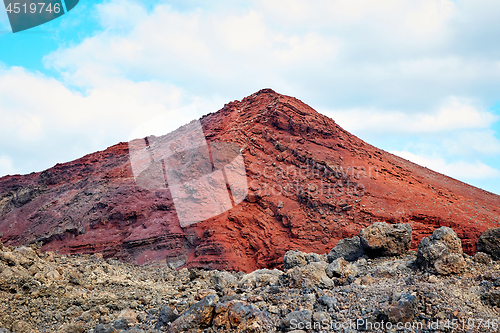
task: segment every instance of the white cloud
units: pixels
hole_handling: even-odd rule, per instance
[[[427,38],[435,38],[446,29],[446,25],[455,14],[456,6],[452,0],[383,0],[374,2],[369,0],[322,0],[318,1],[294,0],[259,0],[259,5],[262,10],[276,21],[283,24],[292,25],[320,27],[343,27],[362,26],[374,28],[378,32],[385,32],[391,36],[411,38],[413,42]]]
[[[475,131],[463,131],[458,135],[447,137],[443,140],[443,149],[452,155],[473,156],[483,155],[495,157],[500,156],[500,140],[496,138],[494,130],[489,130]]]
[[[4,155],[0,155],[0,175],[12,175],[17,174],[13,165],[12,160],[10,157]]]
[[[222,38],[229,48],[235,51],[251,51],[257,48],[268,47],[272,46],[268,38],[265,25],[263,21],[262,15],[254,11],[250,11],[248,14],[240,15],[231,15],[225,18],[216,26],[217,32]]]
[[[57,162],[64,162],[129,139],[128,135],[138,124],[160,115],[166,116],[169,120],[167,126],[157,132],[165,134],[205,113],[216,110],[222,103],[218,100],[201,99],[188,95],[175,87],[153,81],[135,82],[125,79],[108,79],[105,85],[88,90],[85,94],[73,91],[57,80],[38,73],[33,73],[18,67],[0,70],[0,146],[0,152],[9,154],[9,159],[1,159],[0,176],[13,172],[12,163],[24,166],[17,171],[24,173],[39,171],[52,166]],[[177,109],[182,106],[195,103],[195,113]]]
[[[113,0],[115,1],[110,1],[103,4],[97,4],[98,11],[97,12],[100,23],[105,29],[122,30],[127,30],[131,29],[148,15],[143,3],[131,0]]]
[[[324,36],[312,31],[301,33],[291,33],[285,30],[276,30],[267,25],[262,15],[254,10],[241,11],[228,15],[224,12],[176,12],[169,6],[158,5],[152,12],[138,20],[133,18],[134,26],[128,31],[108,29],[74,46],[63,48],[44,58],[46,64],[62,72],[67,83],[87,87],[102,85],[102,77],[123,76],[131,77],[138,76],[164,81],[197,85],[206,91],[213,87],[225,87],[234,88],[234,80],[241,80],[259,88],[280,83],[282,79],[274,79],[280,73],[316,64],[320,61],[329,61],[335,58],[339,48],[339,41],[333,36]],[[107,23],[126,20],[120,12],[117,18],[113,17],[113,10],[106,7],[112,4],[103,4],[98,10],[110,16]]]
[[[402,111],[389,111],[374,109],[327,110],[322,112],[328,115],[338,122],[342,126],[348,130],[358,133],[367,132],[390,133],[411,133],[415,134],[436,133],[464,129],[487,129],[500,118],[489,111],[482,110],[471,101],[467,99],[454,97],[449,97],[439,106],[432,112],[428,112],[410,113]]]
[[[231,96],[242,96],[263,87],[271,87],[279,91],[304,98],[311,96],[320,104],[332,106],[367,107],[385,110],[398,109],[407,114],[409,104],[426,112],[446,96],[471,96],[488,93],[494,99],[492,88],[500,83],[500,69],[497,65],[498,60],[481,56],[464,57],[454,49],[461,47],[463,6],[451,0],[384,0],[375,2],[366,0],[321,0],[312,2],[303,0],[256,0],[238,8],[230,2],[214,7],[199,5],[195,9],[178,11],[168,5],[158,5],[148,12],[138,0],[113,0],[97,6],[97,13],[105,30],[78,44],[64,47],[44,59],[46,64],[62,72],[66,83],[79,86],[94,87],[104,81],[102,77],[148,78],[170,83],[206,96],[218,94],[222,91]]]
[[[397,155],[410,161],[433,170],[457,179],[468,181],[478,179],[495,179],[500,178],[500,170],[491,167],[480,161],[476,161],[470,162],[466,161],[448,162],[443,158],[439,157],[432,157],[417,155],[407,151],[391,151],[391,153]]]
[[[443,29],[450,18],[452,18],[456,11],[455,4],[453,1],[447,0],[433,1],[435,0],[424,0],[416,2],[412,1],[414,6],[413,10],[409,11],[405,18],[405,24],[414,35],[420,37],[427,37]]]
[[[130,126],[138,121],[164,113],[181,106],[183,96],[180,89],[153,81],[135,82],[125,79],[112,78],[105,81],[102,86],[89,90],[84,94],[72,91],[56,79],[50,78],[38,73],[32,73],[20,67],[14,67],[0,72],[0,110],[3,121],[0,126],[5,131],[16,133],[18,138],[29,140],[34,140],[45,134],[47,130],[60,126],[67,129],[75,130],[84,129],[84,124],[105,128],[110,122],[119,123],[123,126]],[[197,115],[186,115],[185,122]],[[175,121],[174,126],[183,124]]]

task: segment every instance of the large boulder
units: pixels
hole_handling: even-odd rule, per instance
[[[271,323],[265,312],[260,311],[250,304],[243,301],[232,300],[222,303],[217,303],[215,309],[215,313],[213,321],[213,326],[228,330],[232,329],[241,332],[265,333],[273,331],[273,328]]]
[[[372,257],[385,256],[395,256],[403,254],[409,250],[412,237],[412,230],[410,224],[402,224],[400,223],[391,225],[384,222],[377,222],[360,231],[359,236],[362,247],[365,253]]]
[[[291,250],[286,252],[284,256],[284,270],[286,270],[299,266],[299,267],[304,266],[312,262],[321,262],[321,255],[314,253],[304,253],[298,250]]]
[[[455,232],[451,228],[443,226],[435,230],[428,240],[435,241],[439,241],[445,243],[449,249],[451,253],[463,254],[462,244],[460,239]]]
[[[309,310],[304,309],[299,311],[293,311],[287,314],[283,320],[282,325],[286,331],[290,331],[294,330],[298,328],[303,328],[307,327],[311,325],[311,320],[312,316]]]
[[[343,258],[348,261],[356,261],[359,257],[363,256],[364,252],[361,246],[360,239],[357,235],[356,237],[341,239],[337,244],[328,254],[328,260],[330,263],[339,258]]]
[[[155,327],[155,329],[159,329],[164,326],[168,326],[169,324],[173,322],[179,317],[169,305],[166,305],[161,308]]]
[[[208,327],[211,323],[214,315],[215,306],[218,300],[217,296],[212,294],[203,298],[202,300],[192,306],[173,322],[170,326],[167,331],[172,333],[191,330],[192,329],[197,329],[204,328]]]
[[[333,311],[338,310],[338,306],[339,304],[338,300],[334,297],[333,297],[326,295],[321,295],[323,296],[319,297],[314,305],[315,310],[322,311]]]
[[[394,304],[387,309],[386,313],[389,321],[395,323],[404,323],[412,321],[418,312],[418,304],[417,297],[414,295],[409,293],[405,293],[397,300],[396,304]]]
[[[325,270],[328,266],[327,262],[322,261],[320,262],[314,262],[302,267],[298,266],[288,270],[286,274],[288,278],[290,283],[290,287],[295,288],[308,288],[312,289],[321,288],[330,288],[334,287],[334,281],[328,277]]]
[[[483,233],[479,238],[477,246],[477,250],[485,253],[490,255],[493,260],[500,260],[500,228],[490,228]]]
[[[422,269],[434,273],[445,275],[461,273],[465,268],[465,261],[463,257],[463,252],[460,239],[452,229],[447,227],[440,227],[439,229],[435,230],[431,236],[423,238],[418,246],[416,264]]]
[[[481,295],[481,298],[482,302],[488,305],[493,306],[500,307],[500,290],[494,290],[492,291],[486,292]]]
[[[348,262],[342,258],[338,258],[328,265],[325,271],[328,277],[333,278],[335,277],[340,278],[346,278],[352,275],[353,277],[357,276],[359,272],[358,268],[354,265]]]
[[[240,279],[239,286],[241,288],[253,288],[264,287],[268,285],[274,285],[278,283],[280,275],[284,273],[277,269],[270,270],[268,269],[260,269],[245,275]]]
[[[210,282],[215,286],[219,288],[229,288],[233,286],[236,286],[238,282],[238,279],[233,275],[228,272],[224,271],[221,271],[215,270],[210,272]]]

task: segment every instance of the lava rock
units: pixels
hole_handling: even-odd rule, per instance
[[[111,326],[106,326],[102,324],[99,324],[94,328],[93,333],[112,333],[116,332],[116,329]]]
[[[476,253],[474,256],[474,261],[481,264],[488,265],[492,264],[492,261],[491,256],[483,252],[476,252]]]
[[[500,290],[496,290],[488,292],[482,294],[481,297],[482,302],[486,304],[491,306],[495,306],[500,307]]]
[[[443,226],[435,230],[429,238],[429,240],[437,242],[438,241],[442,242],[446,244],[451,253],[463,254],[462,244],[460,239],[455,232],[451,228]]]
[[[292,269],[288,270],[286,274],[289,278],[291,287],[296,288],[307,288],[311,289],[320,288],[332,288],[334,284],[333,280],[328,277],[326,273],[327,263],[322,261],[323,262],[314,262],[302,267],[297,266]]]
[[[116,320],[113,322],[113,328],[120,330],[123,330],[128,329],[128,322],[125,318],[121,318]]]
[[[284,319],[282,323],[285,329],[285,330],[290,331],[298,328],[301,327],[303,328],[311,324],[311,320],[312,316],[310,311],[308,310],[302,310],[298,311],[293,311],[287,314]]]
[[[487,230],[479,237],[477,245],[477,250],[489,254],[493,260],[500,260],[500,228],[491,228]]]
[[[453,253],[443,257],[443,258],[436,261],[434,265],[437,273],[443,275],[458,274],[463,272],[465,268],[465,261],[462,255],[457,254]]]
[[[161,308],[155,328],[155,329],[159,329],[164,326],[166,326],[170,323],[174,322],[179,316],[172,309],[169,305],[166,305]]]
[[[460,239],[452,229],[447,227],[442,227],[434,231],[435,232],[429,237],[424,237],[418,246],[416,264],[422,269],[434,273],[445,275],[461,273],[465,268],[465,261],[463,257],[463,252]]]
[[[174,333],[181,331],[186,331],[192,329],[208,327],[212,320],[214,313],[215,306],[218,300],[218,296],[212,294],[205,297],[200,301],[192,306],[171,324],[167,331],[167,332]]]
[[[361,245],[365,253],[372,257],[385,256],[396,256],[405,253],[410,249],[410,245],[412,238],[412,230],[410,224],[402,224],[400,223],[392,225],[382,222],[377,222],[361,230],[359,234]]]
[[[388,320],[394,323],[405,322],[409,322],[414,319],[418,312],[418,302],[416,296],[409,293],[406,293],[401,296],[397,302],[397,304],[392,306],[387,309],[386,313]]]
[[[317,299],[315,306],[315,309],[327,309],[325,310],[331,311],[336,310],[338,307],[338,300],[334,297],[323,295]]]
[[[219,271],[215,270],[210,278],[211,282],[215,285],[219,286],[222,288],[226,288],[231,287],[237,285],[238,279],[231,274],[225,271]]]
[[[242,301],[234,300],[223,303],[217,303],[215,310],[215,314],[213,324],[216,327],[221,327],[227,330],[234,329],[240,332],[269,332],[273,329],[271,324],[265,313]]]
[[[312,262],[318,262],[322,260],[319,254],[313,253],[304,253],[298,250],[292,250],[285,253],[284,258],[284,267],[283,265],[284,270],[287,270],[297,266],[301,267],[306,265]]]
[[[344,258],[338,258],[328,265],[328,266],[325,271],[328,277],[333,278],[335,277],[342,278],[350,276],[357,276],[359,272],[356,266],[347,262]]]
[[[271,270],[267,269],[260,269],[245,275],[240,279],[239,286],[241,288],[253,288],[264,287],[268,285],[273,285],[279,281],[279,277],[284,273],[282,271],[275,269]]]
[[[337,244],[328,254],[328,260],[330,263],[339,258],[343,258],[348,261],[355,261],[359,258],[364,255],[364,251],[361,247],[360,239],[357,235],[356,237],[341,239]]]

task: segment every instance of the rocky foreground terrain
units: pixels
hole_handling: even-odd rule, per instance
[[[41,253],[38,246],[0,247],[0,332],[193,332],[357,332],[495,332],[499,331],[500,283],[500,229],[489,229],[479,240],[479,251],[472,257],[463,252],[461,241],[451,228],[441,227],[419,243],[417,251],[410,250],[413,229],[407,224],[375,223],[361,230],[358,236],[342,240],[327,254],[304,253],[296,250],[287,252],[283,259],[283,270],[260,269],[249,273],[216,270],[186,269],[175,270],[166,265],[154,264],[139,266],[110,259],[104,260],[101,254],[62,255],[52,252]]]

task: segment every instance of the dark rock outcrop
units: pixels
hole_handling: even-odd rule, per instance
[[[356,261],[359,257],[363,256],[364,252],[361,246],[360,239],[357,235],[356,237],[341,239],[337,244],[328,254],[328,260],[330,263],[339,258],[343,258],[348,261]]]
[[[493,260],[500,260],[500,228],[492,228],[485,231],[479,238],[477,246],[477,251],[483,252],[491,256]]]
[[[297,266],[301,267],[306,265],[312,262],[321,262],[321,256],[315,253],[304,253],[300,251],[296,250],[292,250],[285,253],[284,260],[284,267],[283,265],[284,270],[287,270]]]
[[[404,293],[406,294],[401,295],[395,304],[387,309],[386,313],[389,321],[396,323],[404,323],[412,321],[418,312],[418,301],[416,296],[409,293]]]
[[[443,275],[461,273],[465,267],[462,248],[460,240],[454,231],[447,227],[442,227],[434,231],[435,232],[429,237],[423,238],[418,247],[416,263],[421,268],[425,270]]]
[[[211,325],[214,314],[215,306],[219,298],[215,295],[208,295],[200,301],[191,307],[174,321],[169,327],[167,331],[168,332],[174,333],[182,331],[187,331],[191,329],[195,329],[207,327]]]
[[[180,315],[175,314],[171,307],[168,305],[166,305],[161,308],[157,321],[155,328],[160,330],[160,328],[168,325],[176,320],[179,316]]]
[[[410,248],[410,244],[412,240],[412,230],[409,224],[400,224],[391,225],[383,222],[381,223],[377,222],[361,230],[359,236],[361,242],[362,248],[366,254],[373,257],[378,256],[396,256],[406,253]]]

